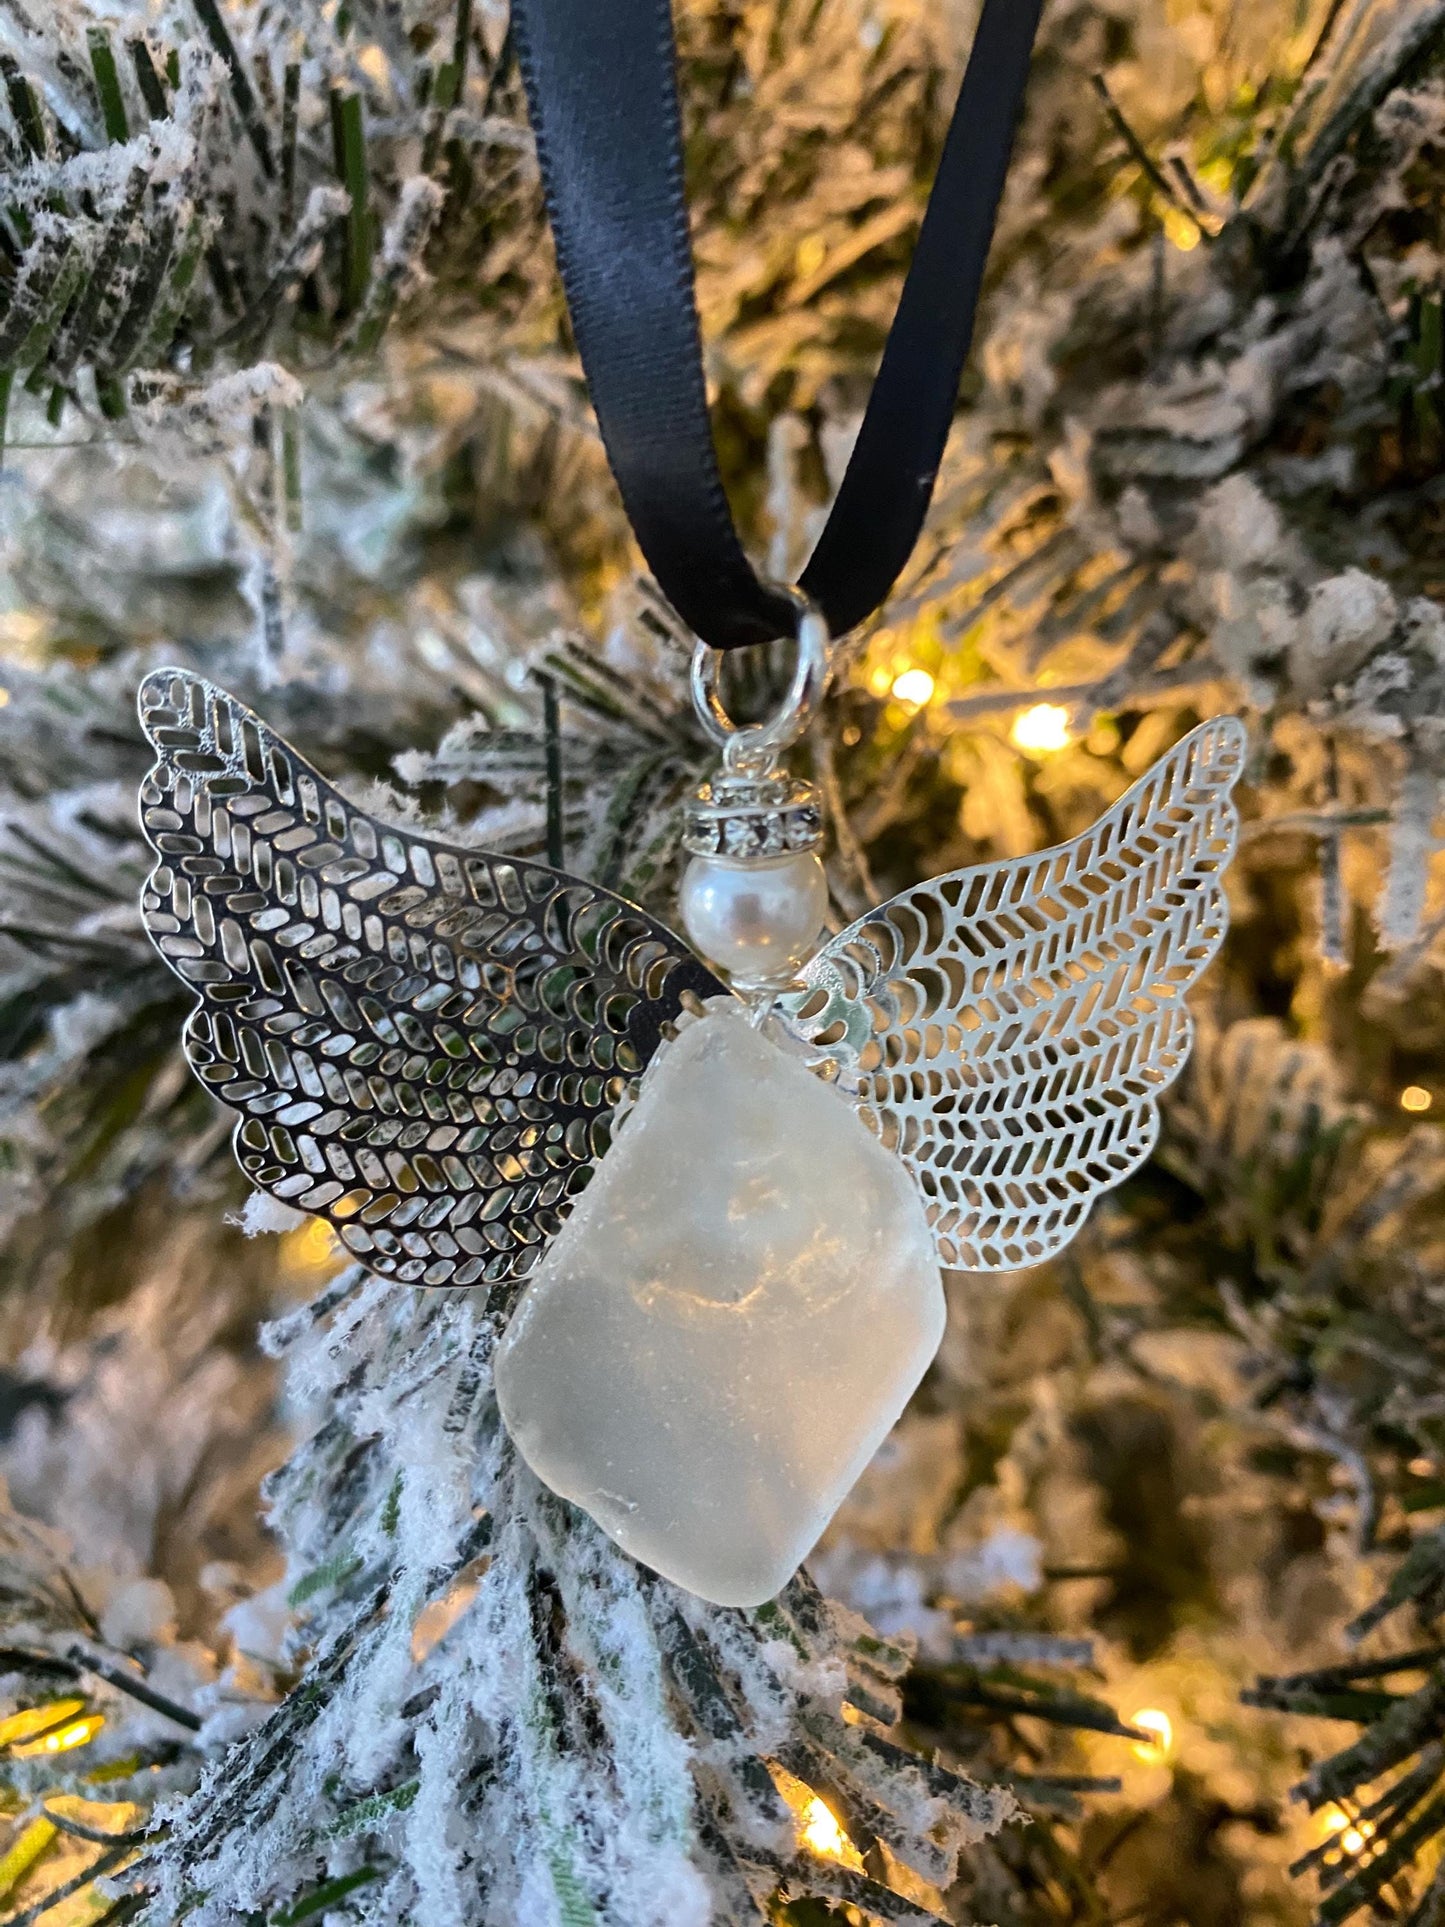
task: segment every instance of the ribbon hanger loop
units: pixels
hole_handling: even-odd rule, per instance
[[[636,537],[661,590],[690,630],[717,651],[775,640],[794,628],[793,598],[754,571],[727,502],[709,419],[686,200],[671,0],[513,0],[512,21],[556,248],[574,332],[605,448]],[[865,415],[837,497],[800,584],[836,638],[848,633],[882,604],[909,558],[926,514],[952,420],[1043,0],[986,0],[916,247]]]

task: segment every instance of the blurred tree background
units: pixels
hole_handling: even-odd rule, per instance
[[[572,354],[501,0],[0,0],[0,1473],[0,1907],[5,1921],[520,1922],[931,1920],[1025,1923],[1445,1922],[1445,1135],[1445,875],[1436,854],[1445,715],[1445,2],[1401,0],[1050,0],[957,425],[924,541],[892,606],[851,639],[808,753],[831,810],[830,881],[838,921],[921,877],[1073,836],[1200,717],[1232,709],[1251,729],[1230,939],[1197,1004],[1201,1035],[1154,1158],[1046,1268],[950,1279],[951,1326],[937,1366],[821,1548],[808,1584],[745,1628],[698,1618],[582,1559],[583,1528],[512,1492],[475,1309],[368,1287],[313,1226],[246,1196],[222,1116],[180,1058],[186,1000],[140,932],[136,685],[176,661],[235,690],[367,808],[494,848],[539,855],[559,807],[569,865],[671,916],[677,805],[708,764],[686,706],[687,642],[639,573]],[[679,24],[700,299],[724,467],[756,554],[781,575],[803,561],[868,391],[972,29],[968,0],[681,0]],[[642,1751],[683,1804],[609,1859],[593,1834],[646,1805],[593,1698],[621,1675],[654,1695]],[[624,1652],[594,1636],[607,1586],[648,1620]],[[501,1579],[528,1560],[529,1631]],[[494,1709],[535,1661],[524,1717]]]

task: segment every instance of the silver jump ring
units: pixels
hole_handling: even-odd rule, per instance
[[[699,640],[695,646],[691,669],[691,691],[695,711],[705,732],[723,751],[728,768],[736,772],[767,767],[804,732],[821,703],[829,679],[831,638],[823,615],[801,591],[789,587],[787,591],[798,609],[797,658],[791,683],[776,714],[761,724],[735,725],[720,698],[718,685],[724,652]]]

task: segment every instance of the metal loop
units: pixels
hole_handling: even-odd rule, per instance
[[[771,769],[778,756],[802,735],[821,703],[829,679],[831,638],[823,614],[800,590],[787,590],[798,610],[797,659],[790,685],[776,714],[765,722],[741,726],[733,722],[721,700],[718,686],[724,652],[699,640],[695,646],[691,670],[691,691],[695,711],[706,734],[723,750],[726,769],[735,774],[755,774]]]

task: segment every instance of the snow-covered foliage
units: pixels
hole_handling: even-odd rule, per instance
[[[270,1658],[278,1674],[305,1657],[304,1682],[210,1768],[198,1791],[171,1812],[165,1842],[144,1865],[162,1919],[191,1895],[190,1920],[221,1926],[309,1891],[349,1893],[352,1918],[380,1924],[413,1917],[435,1927],[621,1921],[632,1927],[706,1927],[722,1905],[729,1920],[764,1919],[771,1895],[837,1895],[894,1920],[932,1920],[861,1870],[809,1849],[767,1763],[828,1794],[854,1842],[939,1889],[952,1883],[959,1849],[1015,1816],[1015,1801],[902,1752],[891,1735],[906,1656],[798,1577],[776,1603],[753,1614],[712,1609],[637,1568],[582,1515],[544,1491],[515,1456],[498,1421],[489,1370],[495,1331],[465,1293],[401,1294],[352,1270],[269,1334],[288,1361],[290,1399],[316,1428],[268,1486],[273,1519],[289,1555],[283,1595],[297,1617]]]
[[[526,1477],[496,1428],[486,1320],[465,1300],[394,1295],[349,1276],[277,1327],[288,1391],[251,1342],[257,1318],[316,1282],[304,1231],[267,1238],[233,1171],[226,1121],[186,1075],[175,1040],[186,1007],[140,937],[132,691],[147,669],[178,659],[232,685],[369,807],[525,853],[559,829],[570,864],[671,914],[674,807],[705,756],[685,710],[686,641],[633,569],[562,321],[502,5],[451,1],[0,0],[0,1062],[1,1466],[38,1529],[5,1514],[6,1711],[58,1705],[87,1744],[47,1756],[4,1727],[2,1898],[25,1917],[74,1877],[77,1914],[110,1847],[38,1814],[122,1836],[112,1918],[460,1922],[817,1920],[824,1895],[879,1919],[1301,1918],[1282,1871],[1304,1843],[1269,1802],[1298,1770],[1293,1744],[1238,1726],[1236,1687],[1267,1671],[1271,1706],[1328,1696],[1373,1720],[1382,1694],[1349,1678],[1290,1685],[1369,1598],[1439,1485],[1440,1133],[1398,1123],[1400,1087],[1440,1101],[1445,924],[1435,833],[1445,746],[1445,584],[1437,565],[1445,420],[1438,192],[1445,133],[1439,0],[1052,0],[963,408],[926,541],[894,607],[849,645],[812,757],[834,821],[829,876],[839,917],[921,876],[1077,831],[1202,712],[1243,711],[1255,744],[1218,1007],[1151,1174],[1107,1207],[1061,1267],[977,1289],[961,1280],[939,1369],[819,1557],[834,1605],[800,1578],[768,1614],[714,1614],[645,1577]],[[795,568],[854,429],[975,7],[883,0],[749,6],[679,5],[703,319],[729,476],[757,553]],[[1182,1761],[1140,1763],[1117,1711],[1072,1683],[1082,1671],[1126,1713],[1167,1701],[1192,1734]],[[1405,1840],[1434,1796],[1432,1733],[1372,1838]],[[1375,1736],[1307,1789],[1350,1799],[1389,1752]],[[1429,1625],[1439,1565],[1425,1538],[1395,1597]],[[254,1530],[252,1487],[297,1439],[270,1488],[273,1546]],[[1012,726],[1043,703],[1065,713],[1043,750]],[[87,1775],[138,1758],[105,1815]],[[156,1798],[167,1819],[143,1847],[130,1837]],[[932,699],[891,694],[921,668]]]

